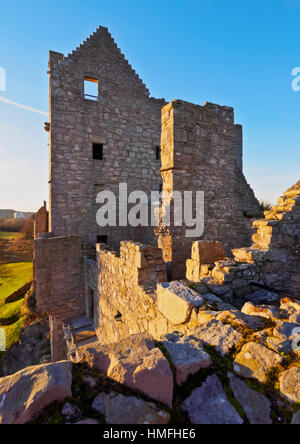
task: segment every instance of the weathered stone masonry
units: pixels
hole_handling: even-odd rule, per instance
[[[99,27],[96,32],[67,57],[60,53],[49,52],[50,123],[44,127],[49,133],[50,188],[49,233],[35,240],[37,297],[39,307],[51,315],[52,359],[65,358],[65,345],[62,324],[70,319],[85,316],[93,320],[100,341],[106,342],[136,331],[151,331],[156,338],[160,330],[169,331],[169,327],[153,303],[153,290],[145,290],[145,285],[166,281],[165,264],[173,278],[184,278],[185,264],[190,254],[193,238],[186,239],[184,233],[185,227],[141,227],[120,226],[101,228],[96,225],[96,195],[103,190],[109,190],[118,195],[119,183],[127,183],[128,192],[139,190],[148,193],[163,188],[168,191],[205,191],[205,230],[201,239],[220,241],[227,251],[248,244],[251,220],[245,217],[246,213],[258,213],[258,203],[242,172],[242,126],[234,124],[233,109],[208,103],[202,106],[176,101],[166,105],[165,100],[150,98],[148,90],[124,57],[106,28]],[[96,253],[96,245],[105,241],[112,250],[120,251],[120,242],[129,240],[150,245],[148,253],[152,259],[147,259],[148,266],[133,264],[133,246],[122,244],[119,257],[101,250]],[[98,97],[95,101],[85,96],[84,85],[88,79],[98,84]],[[112,316],[125,316],[131,311],[136,318],[128,323],[112,321]],[[102,158],[94,159],[93,144],[102,147]],[[120,281],[123,293],[120,295]]]
[[[206,103],[203,107],[180,101],[174,101],[164,107],[162,113],[162,172],[164,192],[172,196],[173,192],[187,190],[195,192],[200,190],[204,192],[204,232],[201,238],[210,241],[220,241],[229,255],[231,248],[246,245],[250,242],[250,232],[251,222],[244,214],[258,212],[258,204],[253,192],[247,184],[245,188],[245,179],[241,169],[242,163],[242,153],[241,149],[242,141],[241,126],[234,124],[233,108]],[[160,226],[159,243],[163,250],[165,261],[171,263],[172,278],[176,279],[185,277],[185,262],[190,255],[192,243],[196,238],[186,237],[185,232],[188,226],[176,227],[171,224],[171,228]],[[163,200],[163,212],[165,205],[170,205],[167,198],[165,204]],[[195,211],[195,198],[192,204]],[[171,209],[175,201],[171,200]]]
[[[78,234],[87,242],[95,244],[97,235],[107,235],[109,244],[118,250],[120,241],[130,239],[148,242],[154,239],[153,230],[139,230],[128,227],[101,229],[96,225],[96,195],[102,190],[118,191],[119,183],[127,183],[128,191],[141,190],[148,193],[152,190],[159,190],[161,182],[159,171],[160,163],[157,159],[156,147],[160,145],[161,126],[160,122],[161,108],[166,102],[148,97],[150,93],[123,56],[106,28],[100,27],[93,35],[67,57],[57,53],[50,52],[49,68],[50,86],[50,230],[55,236]],[[99,80],[99,96],[98,101],[87,100],[84,95],[84,81],[86,77]],[[103,160],[93,160],[92,143],[103,144]]]
[[[37,300],[39,308],[50,315],[51,348],[53,361],[65,359],[66,355],[66,348],[63,334],[62,323],[67,320],[78,317],[85,314],[85,303],[83,245],[81,239],[77,236],[69,236],[52,238],[47,235],[43,237],[35,240],[35,264]]]

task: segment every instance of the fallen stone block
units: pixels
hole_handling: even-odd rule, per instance
[[[176,371],[176,381],[179,386],[186,382],[189,375],[197,373],[202,368],[209,368],[212,364],[211,356],[205,352],[201,343],[187,336],[180,336],[176,334],[168,334],[162,342],[168,353],[173,364],[174,364]]]
[[[161,283],[157,285],[157,308],[167,319],[175,325],[183,324],[188,321],[193,308],[202,306],[205,300],[200,294],[194,291],[185,285],[177,281],[169,283]]]
[[[107,424],[119,424],[117,425],[126,424],[132,425],[139,424],[153,424],[157,425],[164,424],[168,424],[170,420],[170,415],[165,411],[160,409],[153,403],[149,403],[133,396],[125,396],[113,392],[109,394],[100,393],[95,399],[91,408],[104,415]]]
[[[254,378],[263,383],[267,374],[271,368],[280,365],[284,359],[281,356],[274,352],[259,344],[251,342],[244,345],[240,353],[236,357],[234,361],[234,370],[242,376],[249,378]]]
[[[300,324],[300,312],[292,314],[289,318],[289,322],[298,324],[299,326]]]
[[[248,300],[254,304],[266,304],[273,303],[279,300],[279,295],[270,291],[265,290],[261,289],[249,294],[245,296],[245,299]]]
[[[130,336],[121,342],[108,345],[99,345],[92,347],[83,347],[80,351],[82,360],[86,362],[90,367],[96,369],[118,383],[123,384],[147,395],[151,398],[172,407],[173,391],[173,375],[168,361],[163,354],[155,345],[153,338],[147,334],[138,334]]]
[[[188,413],[190,420],[193,424],[241,424],[244,422],[232,405],[228,400],[220,381],[216,375],[213,375],[208,377],[201,387],[194,390],[189,398],[184,401],[182,405],[182,410]]]
[[[212,264],[216,262],[224,259],[225,253],[220,242],[215,242],[197,241],[192,244],[192,258],[202,264]]]
[[[293,417],[291,424],[298,425],[300,425],[300,410],[296,412]]]
[[[257,249],[251,248],[239,248],[241,249],[236,249],[232,250],[232,252],[236,261],[242,263],[251,263],[249,264],[257,263],[261,263],[263,260],[268,250]]]
[[[210,345],[215,346],[216,350],[223,356],[229,353],[242,339],[242,335],[231,327],[230,325],[225,325],[221,322],[215,319],[212,319],[194,328],[190,332],[190,336],[195,338],[205,343]]]
[[[30,421],[42,411],[46,407],[56,401],[63,401],[64,399],[72,396],[71,385],[72,387],[72,362],[68,361],[63,361],[55,363],[38,366],[29,367],[11,376],[8,376],[0,379],[0,424],[24,424]]]
[[[238,310],[225,310],[217,315],[216,319],[224,323],[230,324],[234,327],[247,327],[254,330],[261,329],[266,326],[266,321],[262,317],[256,316],[247,315],[243,313]]]
[[[288,401],[296,403],[300,403],[300,367],[292,367],[281,374],[279,381],[280,391],[282,394]]]
[[[280,319],[280,310],[276,307],[274,307],[266,305],[255,305],[251,302],[247,302],[241,309],[242,313],[250,315],[258,316],[263,317],[267,319],[276,320]]]
[[[231,374],[229,374],[230,381],[230,385],[235,397],[241,405],[251,424],[273,424],[270,418],[271,408],[271,404],[269,400],[263,395],[259,392],[248,387],[246,383],[242,381],[238,378]]]

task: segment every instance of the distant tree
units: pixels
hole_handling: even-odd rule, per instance
[[[24,224],[24,219],[21,219],[10,218],[6,219],[0,220],[0,231],[7,232],[21,232],[22,228]]]
[[[24,235],[24,239],[27,240],[32,240],[34,236],[34,222],[33,218],[29,218],[24,220],[23,225],[21,231]]]

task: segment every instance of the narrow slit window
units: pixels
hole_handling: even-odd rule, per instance
[[[101,144],[93,144],[93,159],[96,160],[103,160],[103,145]]]
[[[98,101],[99,92],[98,87],[98,80],[93,78],[85,77],[84,82],[84,98],[89,100]]]
[[[156,160],[160,160],[161,158],[161,148],[160,146],[156,146]]]

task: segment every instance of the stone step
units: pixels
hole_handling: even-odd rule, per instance
[[[272,238],[272,233],[269,234],[265,233],[260,233],[259,231],[252,236],[253,244],[252,248],[255,249],[263,250],[268,249]]]
[[[285,197],[290,198],[294,198],[300,195],[300,189],[298,190],[294,190],[286,191],[284,194]]]
[[[281,205],[277,205],[273,206],[271,211],[276,212],[287,212],[292,210],[295,205],[295,201],[292,200],[291,202],[286,202],[285,204]]]
[[[235,258],[236,262],[243,263],[252,263],[250,264],[261,262],[268,251],[267,249],[261,249],[253,248],[249,247],[251,248],[243,248],[232,250],[232,252]]]
[[[252,227],[255,228],[268,227],[272,227],[277,226],[279,221],[277,220],[273,220],[261,219],[253,222]]]

